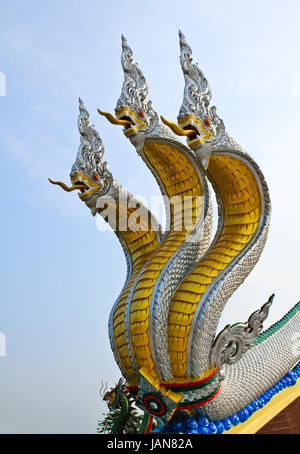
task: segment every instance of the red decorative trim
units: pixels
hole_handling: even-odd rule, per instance
[[[130,386],[128,385],[126,386],[129,391],[134,390],[132,391],[137,390],[138,390],[139,386],[137,385],[132,385]]]
[[[152,426],[153,420],[153,416],[150,416],[148,422],[146,429],[144,433],[146,434],[150,433]]]
[[[201,384],[207,381],[215,375],[217,371],[217,368],[215,368],[211,374],[203,379],[196,381],[187,382],[179,383],[173,382],[175,383],[160,383],[160,385],[166,388],[173,387],[183,387],[196,386]]]
[[[213,395],[208,398],[204,400],[199,402],[195,402],[194,404],[184,405],[180,406],[180,404],[177,408],[177,410],[183,410],[192,409],[192,408],[201,406],[205,404],[214,399],[219,392],[221,387],[221,384],[220,384],[217,390]]]

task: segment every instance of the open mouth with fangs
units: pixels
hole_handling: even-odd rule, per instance
[[[204,118],[203,122],[204,126],[203,127],[201,119],[196,118],[192,115],[188,115],[182,119],[179,119],[178,123],[180,127],[184,130],[188,130],[187,140],[187,144],[191,147],[202,143],[208,139],[212,136],[211,123],[208,118]]]
[[[89,188],[86,184],[79,181],[75,181],[77,182],[74,182],[74,186],[78,186],[78,188],[82,194],[86,191],[90,189]]]
[[[210,127],[211,125],[210,120],[205,118],[203,121],[206,127],[203,127],[201,120],[196,118],[192,115],[188,115],[182,119],[178,120],[178,125],[165,119],[165,118],[161,116],[161,120],[177,135],[182,136],[186,136],[188,146],[192,147],[196,145],[201,144],[206,140],[212,137],[213,133]]]
[[[73,174],[71,174],[71,179],[72,185],[73,186],[69,187],[63,183],[58,181],[53,181],[49,179],[50,183],[55,184],[59,186],[66,191],[69,192],[73,191],[78,189],[80,192],[79,196],[82,200],[90,196],[99,189],[99,185],[91,182],[89,178],[78,171],[77,173]]]
[[[123,116],[118,118],[120,119],[118,120],[124,121],[127,123],[124,126],[124,130],[126,130],[131,129],[131,128],[136,126],[136,124],[132,118],[126,115]]]
[[[126,136],[131,136],[129,135],[136,133],[140,129],[146,127],[146,123],[143,119],[145,114],[141,109],[138,115],[142,118],[138,118],[136,114],[133,110],[128,109],[126,106],[116,112],[116,117],[109,113],[101,111],[99,108],[98,111],[99,113],[104,116],[113,124],[120,125],[124,127],[123,131]]]

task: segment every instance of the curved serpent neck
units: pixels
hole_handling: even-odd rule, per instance
[[[78,196],[90,209],[93,215],[100,214],[114,231],[119,240],[124,251],[127,263],[127,277],[122,290],[112,309],[109,322],[109,332],[112,349],[117,363],[123,375],[127,377],[126,367],[128,360],[123,329],[124,323],[124,307],[131,285],[137,274],[161,242],[162,230],[159,224],[148,208],[146,207],[114,179],[112,174],[108,169],[107,162],[103,160],[104,154],[104,147],[101,139],[95,128],[90,125],[88,112],[84,105],[83,101],[79,98],[79,107],[78,128],[80,135],[80,145],[70,176],[73,185],[70,189],[63,183],[53,181],[67,191],[78,189],[82,192]],[[115,329],[116,334],[112,334]]]
[[[158,356],[162,348],[158,345],[157,311],[166,313],[171,294],[182,277],[193,265],[207,248],[209,243],[211,227],[210,197],[205,176],[190,150],[160,121],[150,102],[146,101],[148,89],[144,75],[132,58],[132,51],[123,37],[122,44],[122,65],[124,72],[124,82],[116,110],[116,119],[112,120],[111,115],[101,112],[112,122],[125,125],[124,134],[129,138],[157,181],[163,195],[167,212],[167,228],[159,246],[137,274],[129,292],[124,310],[124,336],[129,361],[126,372],[126,377],[130,376],[130,385],[140,378],[139,370],[146,365],[153,375],[163,377],[165,372],[159,369],[160,360]],[[187,196],[191,198],[192,210],[192,226],[184,225],[184,200]],[[178,263],[183,255],[174,253],[180,250],[190,259]],[[163,294],[163,288],[167,278],[169,287],[168,295]],[[129,119],[136,125],[129,127],[126,123]],[[193,233],[193,241],[185,242]],[[142,119],[138,119],[139,114]]]
[[[121,292],[112,309],[109,320],[109,334],[111,346],[115,359],[123,375],[132,383],[136,383],[130,374],[130,366],[128,358],[126,340],[124,330],[124,315],[125,305],[131,286],[141,269],[157,248],[161,240],[162,231],[160,226],[155,218],[150,211],[112,178],[109,187],[104,194],[101,192],[96,192],[85,202],[95,213],[95,209],[104,219],[106,219],[115,232],[121,243],[127,260],[127,275],[125,283]],[[85,117],[85,130],[79,129],[85,141],[87,138],[90,146],[88,149],[88,159],[82,160],[82,146],[80,149],[77,158],[73,167],[72,172],[76,171],[79,166],[82,171],[86,171],[86,162],[93,161],[95,152],[94,145],[95,141],[91,139],[95,134],[94,130],[89,127],[86,111],[81,108],[81,117],[83,110]]]

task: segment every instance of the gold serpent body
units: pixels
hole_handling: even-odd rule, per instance
[[[238,158],[224,155],[212,155],[207,172],[221,196],[223,209],[223,223],[218,235],[209,251],[183,279],[177,288],[172,298],[169,309],[168,334],[169,355],[174,379],[196,379],[187,375],[186,362],[187,343],[192,319],[204,293],[222,271],[243,249],[253,237],[261,215],[261,204],[258,184],[250,168]],[[131,286],[140,270],[144,267],[135,285],[130,304],[130,333],[135,360],[139,369],[144,368],[155,378],[157,375],[151,353],[149,335],[149,313],[150,301],[154,286],[161,271],[169,259],[186,239],[191,230],[187,229],[176,230],[176,222],[181,222],[184,214],[181,203],[177,206],[171,206],[171,215],[170,230],[160,245],[154,246],[148,256],[144,255],[134,271],[131,278],[124,291],[114,312],[114,333],[120,356],[130,378],[129,385],[136,385],[138,376],[134,370],[127,354],[124,333],[124,309]],[[190,161],[173,147],[152,142],[146,142],[143,151],[147,159],[159,176],[168,197],[179,196],[179,202],[186,196],[192,196],[193,201],[190,219],[195,224],[199,200],[198,196],[203,193],[197,172]],[[181,213],[179,217],[174,215],[176,210]],[[144,243],[144,236],[139,241]]]
[[[159,177],[168,198],[176,197],[176,202],[170,208],[170,230],[151,258],[147,262],[135,286],[131,300],[130,309],[130,333],[135,359],[139,369],[144,367],[155,377],[156,373],[151,354],[149,340],[149,313],[150,299],[157,279],[162,269],[170,258],[185,241],[191,230],[191,226],[197,222],[201,212],[201,202],[202,188],[198,173],[190,160],[178,149],[167,144],[151,142],[146,142],[143,151],[146,158]],[[191,216],[187,216],[192,225],[183,221],[183,199],[187,196],[191,197]],[[137,384],[137,375],[133,368],[128,366],[124,349],[124,363],[127,373],[130,377],[130,385]],[[124,326],[119,324],[120,330],[114,329],[115,339],[118,335],[124,339]],[[120,300],[119,312],[124,311],[125,298],[122,298],[122,305]]]
[[[208,173],[215,184],[222,199],[223,211],[223,224],[218,236],[212,247],[205,256],[180,283],[171,301],[169,313],[168,335],[169,353],[174,377],[186,377],[186,348],[192,319],[197,307],[201,302],[201,298],[208,287],[225,267],[239,254],[252,238],[259,222],[261,211],[261,205],[259,188],[251,170],[247,165],[238,159],[230,156],[213,155],[210,159]]]
[[[126,245],[127,250],[131,261],[131,274],[128,279],[127,283],[123,289],[114,308],[113,319],[113,329],[115,346],[118,352],[121,361],[126,370],[130,369],[130,364],[125,345],[124,330],[124,310],[129,291],[136,277],[144,265],[159,245],[159,233],[151,228],[151,220],[148,211],[146,217],[139,219],[139,227],[134,226],[130,226],[130,216],[135,211],[126,204],[126,208],[124,210],[117,202],[116,207],[117,216],[116,223],[116,230]],[[120,229],[120,225],[124,225],[124,221],[127,226],[126,230]],[[110,208],[106,206],[106,214]],[[143,212],[141,209],[140,215],[143,216]],[[119,218],[121,213],[122,219]]]

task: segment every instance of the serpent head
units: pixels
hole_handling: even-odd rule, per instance
[[[103,161],[104,149],[102,141],[98,133],[89,123],[89,114],[82,101],[79,97],[79,108],[78,127],[80,134],[80,144],[76,159],[72,167],[70,175],[72,186],[68,187],[64,183],[48,180],[53,184],[57,184],[67,191],[80,190],[79,197],[91,209],[92,214],[96,214],[96,202],[99,197],[107,194],[111,186],[113,179],[112,175],[107,168],[107,163]]]
[[[121,61],[124,73],[124,80],[121,94],[118,100],[115,110],[115,117],[109,113],[98,110],[100,114],[105,116],[111,123],[120,125],[124,127],[123,131],[125,136],[129,138],[134,145],[143,143],[146,136],[153,128],[158,119],[157,113],[153,110],[151,101],[147,101],[148,87],[144,76],[141,70],[132,58],[132,51],[127,42],[126,38],[122,34],[122,52]]]
[[[104,395],[103,400],[105,400],[108,406],[109,407],[114,408],[118,408],[121,404],[121,397],[122,393],[125,393],[125,386],[126,380],[122,377],[121,377],[115,387],[111,388],[111,390],[106,392]]]
[[[183,100],[178,117],[178,125],[168,121],[162,117],[162,121],[171,128],[174,133],[182,136],[186,136],[187,144],[195,153],[199,157],[202,164],[205,168],[207,167],[212,145],[217,141],[221,131],[223,132],[224,128],[222,120],[217,116],[215,107],[210,105],[211,93],[207,80],[197,64],[192,62],[192,51],[186,40],[185,36],[179,30],[180,54],[180,59],[185,81],[184,95]]]

